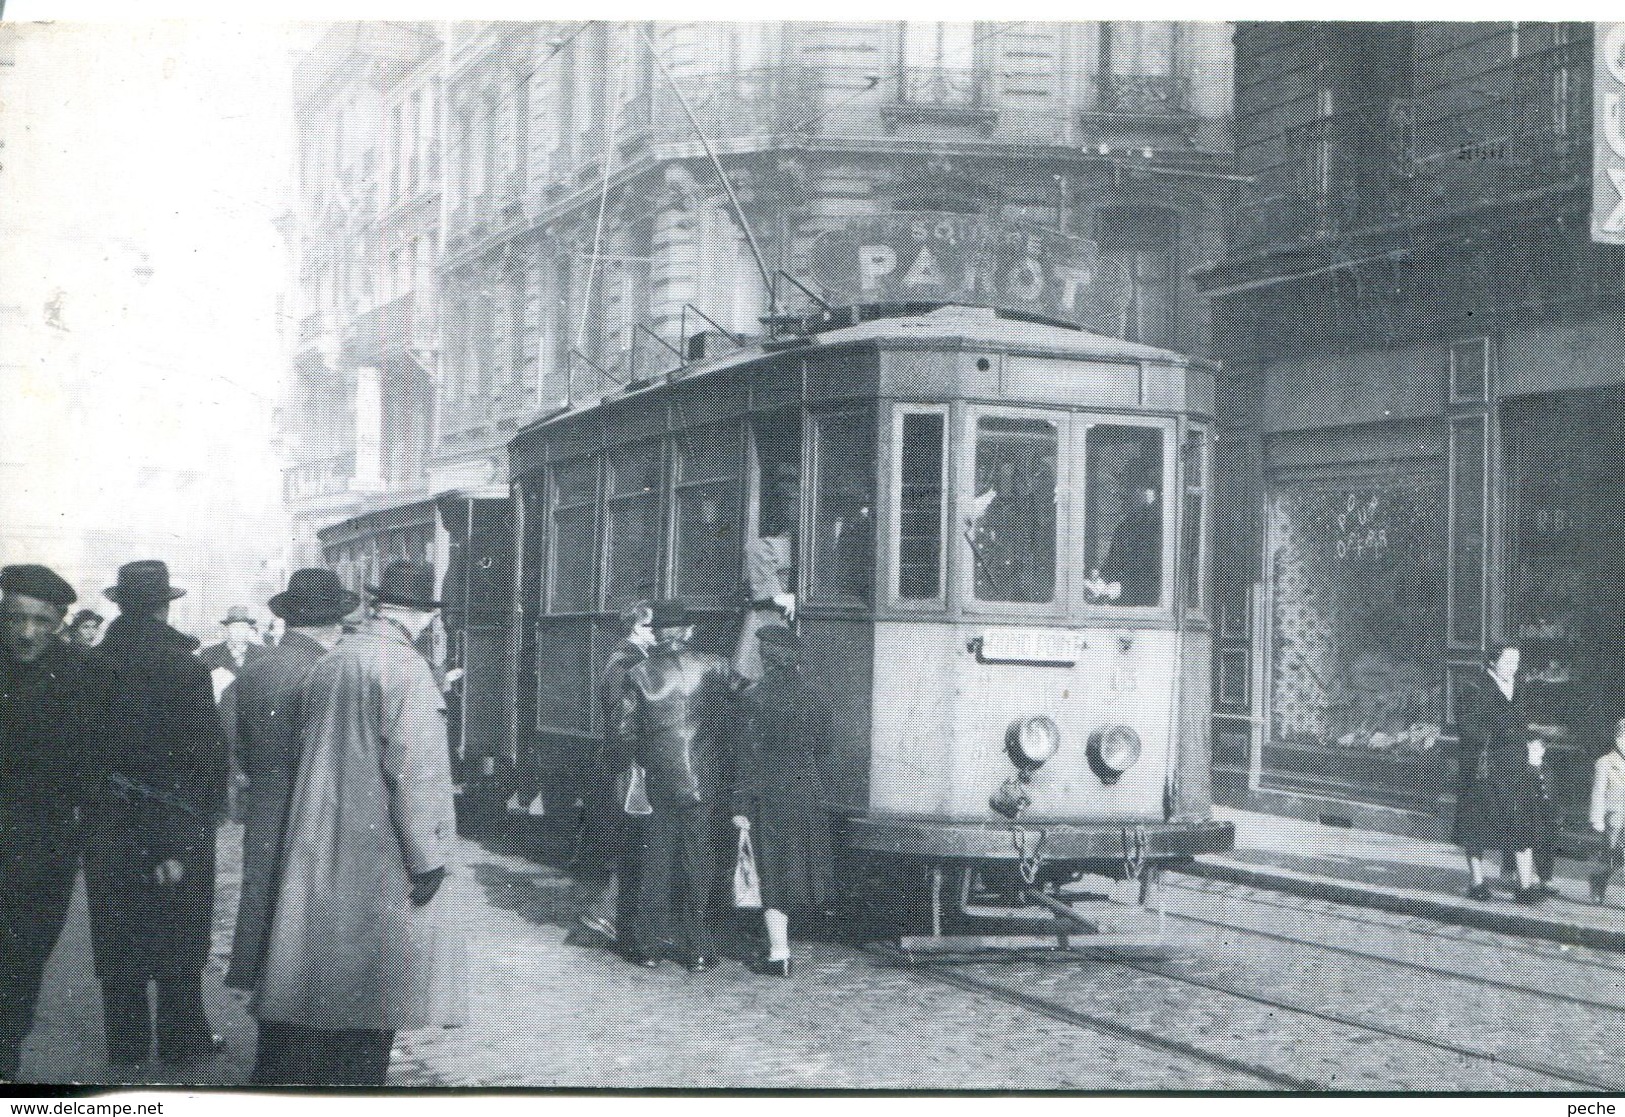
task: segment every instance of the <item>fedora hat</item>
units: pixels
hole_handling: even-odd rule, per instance
[[[433,567],[428,564],[399,559],[386,564],[378,586],[367,585],[365,591],[379,603],[426,610],[439,609],[442,603],[435,598],[435,577]]]
[[[268,606],[272,613],[285,621],[291,627],[313,627],[334,624],[356,609],[360,602],[360,596],[347,590],[333,571],[325,568],[307,568],[294,571],[290,576],[287,589],[269,599]]]
[[[122,565],[118,571],[117,584],[103,591],[107,598],[122,606],[160,603],[170,601],[183,596],[187,590],[170,586],[168,566],[162,560],[139,560]]]
[[[228,608],[226,616],[219,622],[223,627],[238,623],[244,623],[257,629],[257,621],[251,614],[246,606],[234,605]]]

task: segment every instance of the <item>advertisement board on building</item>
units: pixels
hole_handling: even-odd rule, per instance
[[[1595,26],[1593,177],[1591,232],[1593,241],[1616,245],[1625,244],[1625,22],[1603,22]]]
[[[1118,334],[1129,298],[1129,278],[1121,265],[1103,258],[1092,241],[1032,225],[996,222],[974,215],[910,211],[860,219],[818,235],[810,250],[812,276],[831,299],[846,303],[949,302],[1014,310],[1073,323],[1104,334]]]

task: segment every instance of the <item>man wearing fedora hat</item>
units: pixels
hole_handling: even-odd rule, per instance
[[[319,567],[294,571],[284,592],[271,596],[267,607],[288,626],[283,641],[244,667],[235,684],[235,770],[243,773],[245,816],[243,870],[236,926],[226,985],[249,990],[255,988],[271,910],[273,888],[283,841],[283,826],[300,757],[300,732],[295,697],[310,667],[340,641],[343,619],[360,605],[359,596],[345,589],[334,572]]]
[[[633,963],[651,967],[659,965],[660,939],[674,905],[686,944],[685,961],[691,972],[704,972],[716,965],[716,945],[707,914],[712,873],[709,849],[721,798],[719,729],[724,707],[735,692],[738,678],[727,658],[691,649],[694,623],[683,602],[668,600],[653,604],[651,622],[656,641],[648,657],[626,673],[616,727],[617,738],[646,771],[647,795],[652,811],[639,830],[637,901],[625,953]]]
[[[219,623],[226,636],[222,642],[205,647],[198,656],[211,671],[223,669],[234,676],[265,653],[266,647],[257,640],[257,622],[246,606],[232,605]]]
[[[388,564],[378,585],[366,588],[375,601],[371,616],[311,668],[300,688],[301,756],[288,812],[280,873],[254,1008],[268,1050],[257,1070],[262,1084],[383,1085],[394,1037],[398,1030],[459,1025],[467,1018],[464,944],[452,898],[440,893],[456,834],[444,701],[429,665],[414,646],[438,610],[432,567],[402,560]]]
[[[55,636],[67,607],[77,599],[74,589],[51,569],[33,563],[0,568],[0,1063],[0,1079],[12,1081],[18,1076],[22,1042],[31,1028],[46,963],[64,925],[69,908],[82,840],[76,812],[93,771],[92,753],[108,731],[116,679],[109,664],[94,651],[64,644]]]
[[[86,877],[97,971],[101,979],[109,1059],[118,1065],[145,1060],[151,1039],[146,984],[156,983],[158,1052],[165,1062],[180,1063],[218,1052],[224,1044],[212,1032],[202,998],[202,973],[209,954],[214,894],[216,822],[225,798],[227,751],[207,668],[193,654],[198,642],[166,623],[171,602],[186,592],[170,585],[168,566],[159,560],[126,563],[105,595],[121,607],[98,649],[119,671],[119,731],[107,742],[86,851]]]

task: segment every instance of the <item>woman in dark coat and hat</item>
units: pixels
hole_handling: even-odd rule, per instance
[[[732,798],[734,827],[750,832],[757,860],[769,953],[751,966],[757,973],[790,976],[789,911],[821,911],[834,891],[831,846],[825,796],[818,764],[828,745],[831,725],[829,703],[799,668],[799,638],[787,627],[774,624],[757,632],[764,672],[760,681],[741,696],[736,712],[733,737],[734,787]]]
[[[1544,744],[1531,738],[1516,678],[1522,652],[1515,644],[1496,647],[1487,659],[1485,674],[1477,686],[1468,688],[1460,698],[1457,713],[1460,775],[1453,840],[1465,850],[1471,881],[1467,896],[1478,901],[1492,898],[1483,869],[1483,852],[1493,849],[1514,850],[1519,885],[1514,898],[1522,903],[1536,903],[1544,895],[1534,882],[1533,847],[1540,839],[1544,822],[1537,768]]]
[[[179,1063],[216,1052],[223,1044],[212,1032],[204,1010],[200,978],[209,954],[214,895],[216,820],[225,803],[227,751],[207,667],[192,654],[199,642],[166,624],[170,602],[186,592],[170,585],[168,567],[159,560],[126,563],[106,596],[121,606],[121,615],[110,624],[99,650],[112,663],[120,682],[119,731],[103,744],[102,778],[94,790],[85,871],[97,970],[102,982],[109,1059],[128,1065],[145,1060],[150,1040],[146,982],[156,979],[159,1054],[166,1062]]]

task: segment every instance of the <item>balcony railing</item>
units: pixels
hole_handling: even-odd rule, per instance
[[[353,451],[291,467],[284,470],[283,484],[284,502],[290,504],[343,494],[348,491],[355,472]]]
[[[922,67],[908,66],[902,70],[899,86],[899,100],[905,104],[916,105],[971,108],[981,105],[985,94],[984,81],[981,71],[968,68]]]
[[[1185,112],[1188,104],[1189,88],[1186,80],[1174,74],[1102,73],[1099,79],[1099,103],[1101,112],[1138,115],[1161,115]]]

